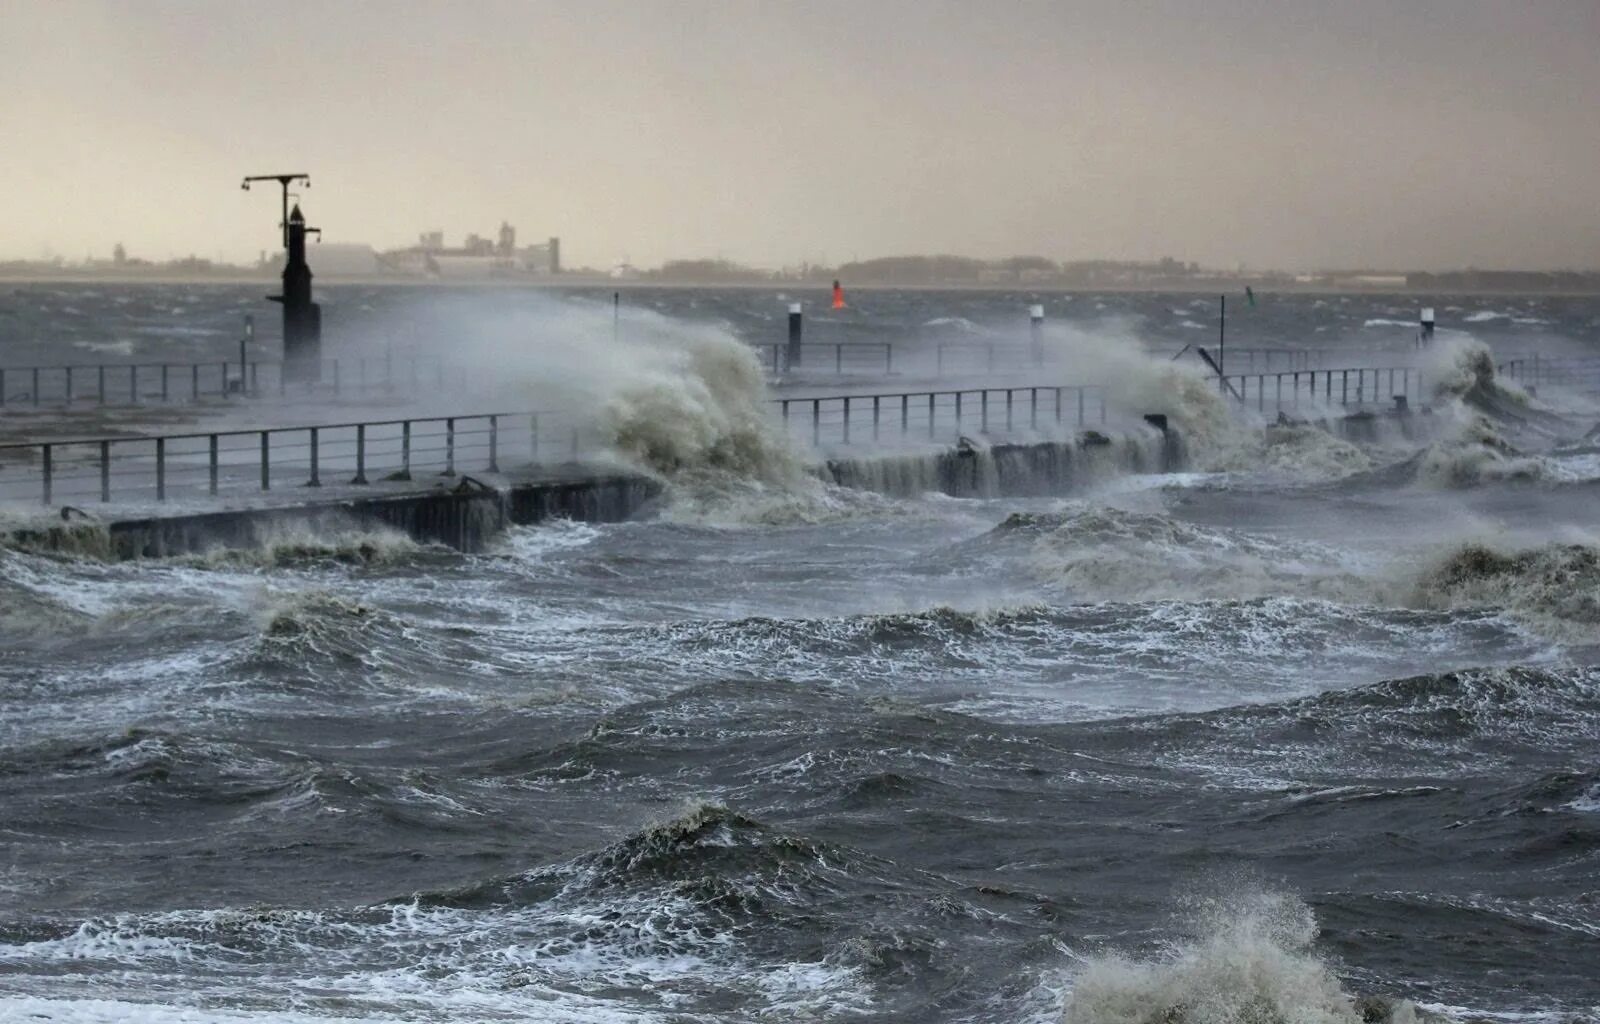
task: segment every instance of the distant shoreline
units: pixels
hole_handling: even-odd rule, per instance
[[[1242,295],[1247,285],[1263,297],[1276,294],[1321,295],[1457,296],[1590,297],[1600,295],[1600,289],[1479,289],[1447,288],[1425,289],[1268,283],[1243,279],[1236,281],[1177,282],[1164,284],[1114,285],[1023,284],[1019,283],[845,284],[848,292],[951,292],[1056,295],[1129,294]],[[617,291],[713,289],[828,294],[830,282],[770,281],[665,281],[562,274],[553,278],[521,279],[459,279],[344,276],[317,276],[316,283],[325,286],[515,290],[550,290]],[[0,272],[0,284],[213,285],[259,285],[269,289],[277,284],[277,275],[213,274],[113,274],[62,271],[46,273]]]

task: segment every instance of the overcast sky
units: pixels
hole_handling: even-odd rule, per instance
[[[304,207],[329,240],[400,246],[437,227],[451,243],[511,220],[525,241],[560,234],[569,265],[719,256],[766,265],[936,251],[988,256],[1033,252],[1059,259],[1176,257],[1220,266],[1600,267],[1600,0],[1331,0],[1115,2],[638,2],[99,2],[0,0],[0,257],[105,254],[120,240],[136,255],[247,258],[278,243],[271,191],[239,191],[242,174],[308,170],[314,179]]]

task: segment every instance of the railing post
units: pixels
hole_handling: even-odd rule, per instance
[[[1030,389],[1030,429],[1037,430],[1038,424],[1038,388],[1034,387]]]
[[[106,397],[105,368],[104,364],[100,364],[97,368],[98,388],[98,402],[103,406],[106,402]]]
[[[955,404],[955,417],[957,430],[959,431],[962,425],[962,392],[958,389],[955,393],[954,406]]]
[[[368,483],[365,472],[365,456],[366,424],[358,424],[356,428],[356,474],[350,483],[358,485],[364,485]]]
[[[455,418],[446,418],[446,468],[443,475],[448,476],[455,476]]]
[[[902,438],[909,432],[909,394],[901,394],[901,416]]]
[[[210,496],[214,497],[218,494],[219,472],[219,435],[212,433],[208,438],[208,491]]]
[[[930,439],[936,439],[936,433],[935,425],[936,415],[936,395],[930,391],[928,398],[928,415],[929,425],[928,430]]]
[[[219,394],[225,397],[229,394],[228,381],[228,370],[229,364],[226,360],[221,363],[219,386]]]
[[[1085,409],[1086,395],[1085,389],[1081,385],[1077,387],[1077,402],[1078,408],[1077,425],[1081,427],[1085,425],[1086,421]]]
[[[45,443],[42,447],[42,461],[41,465],[42,477],[42,503],[49,506],[52,502],[53,474],[53,446]]]
[[[156,442],[156,488],[158,501],[165,501],[166,497],[165,474],[165,437],[157,437]]]
[[[849,395],[843,397],[843,413],[842,442],[847,445],[850,443],[850,408],[851,400]]]
[[[498,415],[490,415],[489,420],[489,458],[488,471],[492,473],[498,473]]]
[[[399,479],[406,480],[411,480],[411,421],[407,420],[402,422],[402,467]]]
[[[38,406],[40,402],[39,388],[40,378],[40,370],[36,367],[31,370],[32,402],[33,406]]]
[[[813,446],[820,445],[820,399],[812,399]]]
[[[310,427],[309,432],[309,479],[306,486],[320,487],[319,468],[319,427]]]
[[[874,395],[872,401],[873,416],[872,421],[873,441],[878,442],[880,434],[880,396]]]
[[[102,440],[99,445],[100,463],[100,499],[102,503],[109,503],[111,499],[110,488],[110,441]]]
[[[1341,371],[1341,405],[1348,406],[1348,369]]]
[[[1062,388],[1058,386],[1054,388],[1054,415],[1055,423],[1059,426],[1062,422]]]
[[[161,399],[164,404],[169,402],[169,367],[164,362],[161,366]]]
[[[842,375],[842,361],[843,343],[835,343],[836,355],[836,375]]]
[[[539,431],[538,414],[530,414],[530,437],[531,459],[533,464],[537,464],[539,460]],[[785,402],[785,418],[787,415],[787,402]]]

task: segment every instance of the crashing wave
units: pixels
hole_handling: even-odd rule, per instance
[[[1206,467],[1213,471],[1247,472],[1256,471],[1311,480],[1333,480],[1372,469],[1373,457],[1364,449],[1318,426],[1288,422],[1272,425],[1217,454]]]
[[[1487,416],[1473,416],[1454,438],[1430,445],[1410,461],[1416,483],[1441,489],[1470,487],[1495,482],[1528,482],[1546,479],[1546,465],[1541,459],[1525,455],[1507,441]]]
[[[1582,544],[1551,545],[1509,553],[1500,552],[1480,543],[1470,543],[1452,550],[1426,567],[1416,581],[1412,603],[1428,608],[1497,607],[1560,638],[1590,642],[1600,641],[1600,548]]]
[[[1314,949],[1319,927],[1310,909],[1296,897],[1270,892],[1233,894],[1200,902],[1191,938],[1177,944],[1169,958],[1142,961],[1114,954],[1092,958],[1077,973],[1061,1019],[1066,1024],[1413,1024],[1419,1013],[1411,1003],[1358,998],[1345,991],[1330,964]]]
[[[1236,531],[1202,527],[1164,515],[1085,505],[1064,512],[1044,515],[1016,513],[995,528],[983,542],[992,545],[1027,541],[1030,568],[1042,578],[1064,587],[1080,599],[1129,601],[1239,599],[1282,595],[1358,599],[1368,589],[1340,563],[1336,552],[1311,545],[1293,545]]]

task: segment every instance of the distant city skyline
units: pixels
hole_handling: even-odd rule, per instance
[[[12,0],[0,40],[0,183],[0,259],[109,254],[116,242],[149,259],[199,256],[246,263],[276,246],[277,203],[265,191],[239,192],[243,174],[308,170],[307,214],[329,240],[398,248],[437,228],[453,241],[509,220],[529,238],[563,237],[569,266],[656,265],[670,258],[721,258],[767,267],[922,253],[1086,259],[1175,259],[1223,268],[1592,268],[1600,265],[1600,121],[1591,109],[1600,88],[1600,4],[1547,0],[1515,5],[1459,0],[1245,3],[1199,2],[968,5],[944,2],[540,5],[486,0],[468,5],[291,1],[275,6]]]

